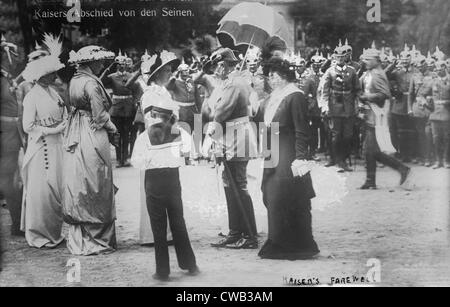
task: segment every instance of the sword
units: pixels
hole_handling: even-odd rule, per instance
[[[255,234],[254,234],[250,224],[249,219],[243,205],[241,197],[236,183],[233,177],[227,161],[226,158],[226,152],[225,154],[226,147],[222,144],[219,142],[213,139],[213,143],[220,146],[221,144],[223,149],[224,147],[223,158],[218,160],[216,154],[215,156],[217,165],[218,164],[223,163],[225,175],[228,180],[231,189],[235,197],[235,199],[241,212],[245,224],[249,234],[253,237],[257,235]]]

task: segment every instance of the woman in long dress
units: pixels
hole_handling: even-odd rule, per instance
[[[310,258],[319,253],[318,247],[312,235],[311,210],[311,200],[315,195],[310,174],[308,170],[308,143],[310,136],[309,125],[307,117],[308,105],[306,98],[293,82],[295,78],[294,71],[287,61],[275,57],[268,61],[266,68],[269,74],[269,81],[273,91],[268,99],[262,103],[255,118],[257,122],[264,122],[269,133],[278,134],[279,144],[269,144],[270,154],[266,158],[262,184],[263,200],[268,212],[268,239],[259,252],[260,258],[293,260]],[[270,130],[278,128],[273,124],[278,124],[279,132]],[[279,159],[274,158],[277,150]]]
[[[114,54],[96,46],[89,46],[81,49],[76,53],[72,51],[69,63],[78,64],[78,69],[70,83],[69,89],[71,112],[65,138],[64,172],[66,176],[64,194],[64,219],[69,225],[69,230],[67,247],[72,254],[79,255],[91,255],[114,251],[116,247],[115,223],[116,217],[115,210],[113,176],[108,132],[114,133],[118,130],[111,121],[108,111],[111,105],[111,101],[102,83],[96,76],[100,74],[104,66],[104,60],[114,58]]]
[[[32,82],[36,81],[35,85],[25,97],[24,102],[23,124],[24,130],[28,135],[28,147],[23,161],[24,187],[22,218],[22,228],[25,232],[26,240],[30,246],[38,248],[46,247],[51,248],[55,247],[63,241],[62,228],[63,175],[62,171],[63,155],[63,141],[62,134],[66,125],[67,113],[62,99],[52,87],[57,77],[56,72],[63,67],[58,58],[60,51],[60,46],[59,51],[54,49],[48,55],[28,64],[23,74],[26,80]],[[47,35],[44,44],[48,46],[58,46],[59,41]]]

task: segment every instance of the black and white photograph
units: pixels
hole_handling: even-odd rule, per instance
[[[291,293],[301,288],[338,287],[450,287],[450,1],[444,0],[55,0],[0,0],[1,64],[0,117],[0,287],[161,287],[173,289],[169,297],[154,293],[172,303],[190,303],[277,302],[281,296],[275,288],[284,287]]]

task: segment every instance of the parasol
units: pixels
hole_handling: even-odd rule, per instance
[[[220,20],[217,32],[220,41],[223,46],[228,46],[232,40],[233,46],[247,45],[251,45],[262,48],[267,40],[271,38],[279,39],[287,49],[293,50],[293,35],[289,30],[288,26],[283,16],[271,7],[258,3],[243,2],[231,8],[225,16]]]

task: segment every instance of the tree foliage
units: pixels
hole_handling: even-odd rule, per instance
[[[381,15],[382,23],[369,23],[367,20],[367,12],[370,8],[366,6],[366,1],[344,0],[299,0],[293,7],[291,13],[298,18],[306,35],[306,46],[320,46],[323,44],[335,47],[341,38],[343,43],[346,37],[357,52],[371,45],[371,43],[374,39],[379,44],[395,45],[398,43],[396,39],[398,33],[396,27],[405,9],[401,0],[396,0],[382,1]]]

